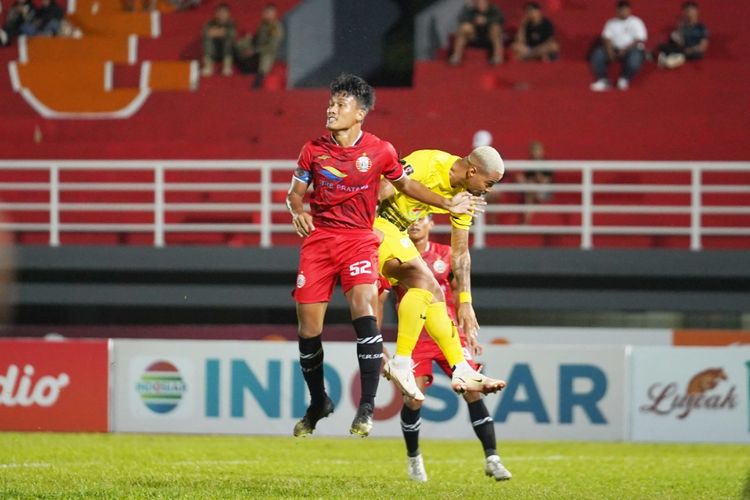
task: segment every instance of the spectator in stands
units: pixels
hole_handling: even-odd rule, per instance
[[[626,0],[619,0],[617,4],[617,15],[605,24],[601,37],[601,43],[592,52],[590,58],[590,64],[596,80],[590,87],[592,91],[607,91],[610,87],[607,75],[608,64],[615,61],[622,61],[622,71],[617,83],[618,90],[627,90],[632,79],[640,69],[645,59],[645,43],[647,39],[647,30],[643,21],[632,13],[631,4]]]
[[[488,0],[471,0],[470,4],[466,5],[459,16],[459,27],[455,37],[454,49],[449,61],[452,65],[460,65],[466,45],[487,48],[490,52],[490,63],[494,65],[503,63],[503,31],[504,17],[499,8]]]
[[[211,76],[214,71],[214,62],[222,62],[222,74],[225,76],[231,76],[233,63],[233,47],[236,36],[236,28],[228,4],[222,2],[218,4],[215,10],[214,17],[204,26],[202,35],[203,45],[203,68],[202,72],[203,76]]]
[[[266,77],[272,68],[278,54],[279,48],[284,36],[284,29],[282,24],[279,20],[277,7],[273,4],[267,4],[262,11],[261,22],[254,36],[251,32],[239,39],[235,47],[235,55],[239,69],[244,73],[257,73],[253,88],[261,88]]]
[[[10,5],[3,28],[0,32],[0,45],[9,45],[18,35],[22,34],[23,27],[35,19],[36,10],[31,0],[16,0]]]
[[[530,184],[537,184],[541,186],[547,186],[551,184],[553,175],[551,171],[543,170],[531,170],[517,173],[515,179],[517,183]],[[524,204],[528,206],[548,201],[551,196],[551,191],[535,191],[523,192],[524,200]],[[545,160],[545,153],[544,146],[539,140],[532,140],[529,145],[529,159],[537,161],[541,161]],[[528,224],[533,216],[533,212],[528,210],[523,213],[523,220],[524,224]]]
[[[41,0],[41,7],[37,9],[33,18],[21,27],[21,32],[26,35],[31,36],[39,35],[54,36],[60,34],[61,25],[64,15],[63,9],[57,4],[56,0]]]
[[[527,3],[524,9],[524,15],[518,29],[512,49],[517,60],[534,60],[549,61],[557,59],[560,48],[555,36],[554,24],[543,15],[540,4],[535,1]]]
[[[678,22],[676,29],[672,32],[668,41],[659,47],[657,60],[660,67],[671,69],[681,66],[687,60],[693,60],[702,59],[708,47],[709,40],[709,33],[707,28],[700,20],[698,5],[693,1],[686,1],[682,7],[682,15]]]

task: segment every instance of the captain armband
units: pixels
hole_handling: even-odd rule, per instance
[[[311,172],[300,167],[297,167],[294,172],[293,177],[298,180],[306,184],[310,184],[312,177]]]

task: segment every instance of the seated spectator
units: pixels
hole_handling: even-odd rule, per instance
[[[202,36],[203,46],[203,63],[202,76],[211,76],[214,71],[214,62],[222,62],[222,74],[229,77],[232,73],[233,59],[233,47],[236,36],[236,28],[228,4],[224,3],[219,3],[215,10],[214,17],[204,25]]]
[[[671,33],[669,41],[661,45],[658,50],[659,54],[657,60],[660,67],[671,69],[681,66],[687,60],[695,60],[702,59],[708,47],[709,32],[706,26],[699,21],[699,11],[697,3],[693,1],[688,1],[683,4],[681,17],[675,30]]]
[[[548,185],[552,183],[553,172],[544,170],[534,170],[530,171],[520,172],[516,174],[515,179],[517,183],[528,184]],[[524,200],[524,204],[528,206],[548,201],[551,196],[551,191],[529,191],[523,193]],[[545,153],[543,144],[537,140],[533,140],[529,145],[529,159],[534,160],[541,161],[545,159]],[[530,222],[534,212],[527,210],[523,216],[523,223],[526,224]]]
[[[8,10],[3,28],[0,32],[0,45],[9,45],[15,38],[21,34],[24,26],[34,21],[36,10],[31,0],[15,0]]]
[[[607,75],[608,64],[615,61],[622,61],[622,71],[617,83],[618,90],[627,90],[632,79],[640,69],[645,59],[645,43],[647,39],[647,33],[646,26],[640,18],[632,14],[630,3],[625,0],[620,0],[617,4],[617,15],[605,24],[601,37],[601,44],[594,49],[590,57],[590,65],[597,80],[590,87],[592,91],[607,91],[610,87]]]
[[[490,50],[490,63],[494,65],[502,63],[504,58],[503,53],[503,41],[502,27],[504,23],[504,16],[498,7],[492,4],[487,0],[471,0],[471,4],[466,5],[459,16],[459,27],[455,37],[454,49],[449,61],[452,65],[460,65],[466,45]]]
[[[284,28],[278,17],[278,12],[275,4],[267,4],[262,11],[261,22],[254,36],[249,33],[237,41],[235,48],[235,57],[240,71],[244,73],[257,73],[253,88],[261,88],[266,77],[272,68],[278,54],[280,45],[284,36]]]
[[[64,15],[63,9],[56,3],[56,0],[41,0],[41,7],[37,9],[33,19],[25,23],[21,28],[22,33],[29,36],[42,35],[51,36],[55,36],[60,33],[61,25]]]
[[[550,20],[544,17],[539,3],[534,1],[526,4],[523,18],[520,25],[512,48],[516,58],[523,61],[534,60],[549,61],[557,59],[560,48],[555,36],[554,26]]]

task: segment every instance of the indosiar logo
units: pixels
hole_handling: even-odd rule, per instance
[[[187,387],[178,369],[171,363],[167,361],[156,361],[148,366],[136,384],[136,390],[147,408],[156,413],[165,414],[174,410],[179,404]]]

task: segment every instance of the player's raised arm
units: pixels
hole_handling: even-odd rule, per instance
[[[391,183],[402,193],[421,202],[450,212],[454,214],[472,213],[476,211],[483,211],[483,208],[486,203],[481,197],[474,196],[467,192],[461,192],[451,198],[447,198],[435,193],[419,182],[411,179],[405,175],[399,179]]]

